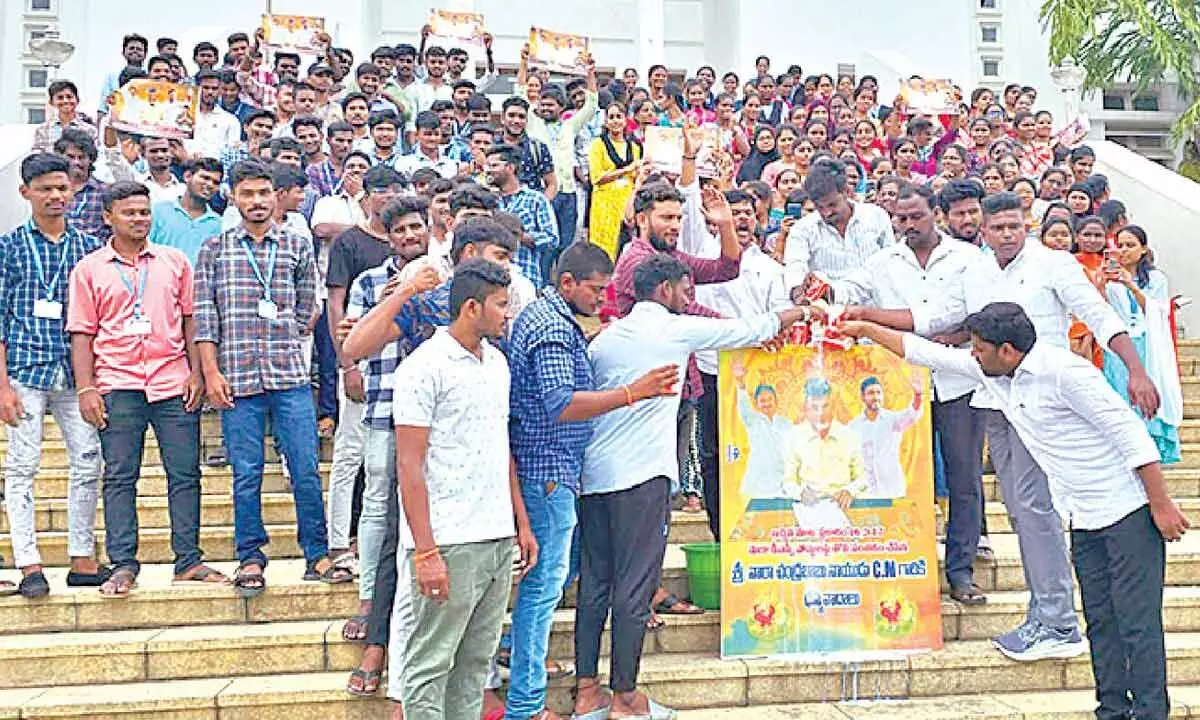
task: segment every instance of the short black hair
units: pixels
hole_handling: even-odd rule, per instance
[[[1127,209],[1124,203],[1119,200],[1111,199],[1101,203],[1097,210],[1096,214],[1102,218],[1110,228],[1123,218],[1127,218]]]
[[[227,37],[227,46],[232,46],[236,42],[243,41],[249,43],[249,36],[244,32],[234,32]]]
[[[598,246],[591,243],[573,243],[558,257],[555,277],[557,281],[565,274],[570,274],[576,281],[585,280],[597,275],[610,276],[614,268],[613,263],[607,252]]]
[[[635,193],[634,208],[635,214],[649,211],[660,202],[683,202],[683,198],[680,192],[672,185],[664,181],[647,183]]]
[[[733,205],[741,203],[750,203],[753,207],[756,203],[756,198],[746,190],[734,188],[725,192],[725,197],[728,204]]]
[[[388,59],[392,59],[396,57],[397,53],[396,49],[387,45],[382,45],[373,50],[370,55],[370,59],[373,60],[381,58]]]
[[[514,146],[506,144],[499,144],[494,146],[486,153],[487,157],[498,156],[505,163],[511,165],[515,168],[519,169],[521,161],[521,155],[519,150]]]
[[[1022,209],[1021,202],[1018,196],[1010,191],[1003,191],[985,196],[981,202],[983,218],[986,218],[997,213]]]
[[[277,67],[280,60],[287,59],[295,60],[298,67],[301,61],[300,55],[298,53],[290,52],[276,52],[273,61],[273,65]]]
[[[427,215],[429,204],[424,197],[415,196],[397,198],[387,204],[380,213],[383,227],[389,229],[393,223],[405,215],[418,214],[427,222]]]
[[[1086,157],[1090,157],[1094,160],[1097,157],[1094,151],[1089,145],[1080,145],[1071,150],[1069,157],[1071,164]]]
[[[430,197],[448,192],[452,192],[455,188],[454,182],[448,179],[442,177],[434,172],[435,177],[430,180],[426,192]],[[416,182],[416,173],[414,173],[414,182]]]
[[[484,111],[491,112],[491,101],[486,95],[479,93],[474,93],[465,101],[465,106],[468,111]]]
[[[437,171],[428,167],[415,169],[412,174],[410,180],[415,185],[421,184],[425,185],[429,185],[442,178]],[[449,182],[450,188],[454,185]]]
[[[308,182],[308,178],[304,171],[291,165],[276,162],[271,164],[272,184],[276,190],[289,190],[298,187],[302,188],[307,186]]]
[[[118,86],[123,87],[132,80],[145,78],[149,76],[144,68],[134,65],[129,65],[122,69],[118,75]]]
[[[455,227],[450,255],[453,263],[457,266],[466,247],[473,246],[495,245],[504,249],[511,253],[515,253],[518,245],[518,240],[511,232],[491,218],[483,217],[475,217]]]
[[[685,276],[690,276],[691,272],[687,265],[673,256],[661,253],[652,255],[641,262],[635,270],[633,280],[635,299],[640,302],[652,299],[656,289],[664,282],[677,283]]]
[[[949,181],[937,194],[937,203],[943,211],[948,213],[953,204],[964,200],[974,199],[982,201],[985,194],[983,188],[975,181],[963,179]]]
[[[69,161],[60,154],[52,153],[36,153],[28,156],[21,163],[20,171],[23,185],[29,185],[35,178],[54,173],[69,173],[70,165]]]
[[[513,96],[504,100],[501,106],[502,111],[506,111],[511,107],[519,107],[524,110],[528,111],[529,107],[530,107],[528,101],[524,98]]]
[[[450,288],[450,308],[451,316],[456,319],[468,300],[474,300],[482,304],[487,297],[498,291],[507,289],[512,281],[509,272],[502,265],[480,258],[474,258],[456,266]]]
[[[218,159],[209,157],[201,157],[199,158],[190,158],[182,164],[182,171],[184,175],[198,171],[214,172],[220,179],[224,174],[224,167]]]
[[[444,48],[437,46],[434,46],[427,48],[425,54],[427,59],[429,56],[435,57],[445,57],[447,54]]]
[[[230,187],[235,189],[241,183],[248,180],[257,180],[264,179],[270,181],[274,188],[274,179],[271,167],[267,162],[252,158],[237,162],[230,170],[228,174]]]
[[[174,45],[178,48],[179,43],[176,39],[168,37],[161,37],[156,40],[156,48],[160,53],[163,52],[163,48],[169,45]]]
[[[464,183],[454,189],[449,199],[450,210],[453,215],[463,209],[470,209],[494,211],[499,207],[499,201],[496,194],[472,183]]]
[[[284,151],[292,151],[303,157],[304,153],[302,144],[293,137],[285,136],[270,139],[270,150],[273,157]]]
[[[353,127],[348,123],[344,121],[336,121],[330,124],[325,128],[326,138],[332,138],[337,132],[344,132],[353,133],[354,131]]]
[[[73,93],[77,100],[79,97],[78,88],[71,80],[57,80],[49,84],[48,89],[48,98],[53,99],[55,95],[65,90]]]
[[[148,72],[155,64],[166,64],[170,69],[170,59],[164,55],[156,55],[151,57],[146,62],[145,67]]]
[[[193,51],[193,60],[195,61],[199,53],[206,51],[210,51],[219,58],[220,53],[217,47],[212,43],[207,41],[203,41],[195,44]]]
[[[807,194],[816,201],[835,193],[843,195],[847,193],[847,179],[844,165],[836,159],[827,159],[813,163],[804,183],[804,189]]]
[[[401,122],[396,113],[389,109],[373,112],[368,117],[368,127],[372,130],[381,125],[388,124],[392,125],[398,131],[401,126]]]
[[[292,131],[294,136],[296,130],[302,127],[310,127],[321,133],[323,129],[323,123],[321,119],[314,116],[309,115],[305,116],[300,116],[295,118],[292,123]],[[353,132],[352,128],[348,126],[347,129]]]
[[[353,157],[358,157],[364,160],[370,166],[373,162],[371,157],[365,151],[354,149],[349,152],[343,162],[344,163]]]
[[[358,100],[362,101],[370,107],[370,100],[365,93],[359,92],[353,92],[346,95],[341,101],[341,107],[345,110],[351,102]]]
[[[440,128],[440,119],[436,113],[428,109],[417,114],[413,124],[417,130],[428,130]]]
[[[364,174],[362,182],[363,189],[369,194],[373,191],[384,190],[398,184],[407,184],[404,176],[388,165],[379,164],[372,167]]]
[[[379,67],[371,63],[362,63],[355,69],[355,77],[358,78],[365,76],[370,76],[381,77],[382,73]]]
[[[149,45],[147,38],[137,33],[132,33],[124,36],[122,40],[122,51],[131,43],[140,43],[144,49],[148,49]]]
[[[938,207],[933,190],[928,185],[915,183],[907,183],[899,189],[897,196],[897,201],[910,199],[914,197],[920,197],[925,200],[930,210]]]
[[[965,328],[974,336],[985,342],[998,347],[1007,344],[1022,353],[1028,353],[1033,347],[1037,339],[1035,327],[1019,304],[1011,302],[993,302],[967,317],[965,321]]]
[[[451,111],[455,110],[455,104],[450,100],[440,99],[434,101],[430,106],[429,110],[434,113],[438,114],[444,111]]]
[[[269,118],[273,125],[276,121],[276,116],[272,111],[261,108],[251,111],[246,117],[243,125],[247,127],[255,121],[264,118]]]
[[[221,73],[213,69],[203,69],[198,72],[196,76],[196,84],[198,85],[205,80],[210,80],[214,79],[220,82],[222,78]]]
[[[74,147],[82,151],[90,159],[90,164],[94,164],[98,157],[98,151],[93,137],[85,132],[74,128],[63,129],[61,136],[54,144],[53,148],[56,153],[64,154],[68,147]]]
[[[102,206],[105,211],[111,211],[113,205],[116,201],[139,196],[149,199],[150,195],[149,189],[141,183],[129,181],[119,181],[106,186],[102,193]]]

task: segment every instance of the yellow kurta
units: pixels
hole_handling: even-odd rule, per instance
[[[633,179],[629,175],[609,183],[592,185],[589,227],[589,237],[591,242],[605,250],[615,262],[617,252],[620,227],[628,199],[633,190]],[[609,156],[602,138],[598,138],[592,141],[589,156],[589,172],[592,178],[597,178],[618,168]],[[627,141],[613,144],[618,157],[625,158]],[[642,158],[641,147],[634,144],[633,149],[633,159],[635,163]]]

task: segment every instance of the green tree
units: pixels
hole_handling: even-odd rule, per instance
[[[1163,79],[1176,80],[1181,96],[1190,104],[1177,120],[1174,130],[1177,140],[1192,135],[1200,121],[1200,4],[1193,0],[1044,0],[1040,16],[1050,35],[1050,62],[1056,65],[1071,56],[1086,73],[1085,89],[1105,88],[1115,82],[1130,81],[1142,87]]]

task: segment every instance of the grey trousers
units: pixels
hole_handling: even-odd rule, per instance
[[[1002,496],[1018,539],[1025,580],[1032,595],[1026,617],[1053,628],[1070,629],[1077,627],[1078,621],[1073,605],[1073,577],[1061,518],[1053,507],[1047,478],[1004,415],[1000,411],[986,410],[986,427],[991,456],[1001,489]]]
[[[493,541],[444,546],[440,550],[449,572],[450,599],[440,605],[419,593],[415,577],[411,577],[407,587],[398,587],[397,594],[408,591],[412,601],[413,624],[404,657],[403,704],[407,720],[453,720],[479,718],[482,706],[482,696],[491,658],[500,640],[502,625],[512,585],[513,537]],[[398,562],[412,563],[412,554],[409,550]]]

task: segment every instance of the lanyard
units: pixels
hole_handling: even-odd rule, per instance
[[[251,245],[248,240],[243,239],[242,244],[245,251],[251,268],[259,283],[263,286],[264,292],[264,300],[271,301],[271,285],[275,268],[278,245],[275,241],[270,241],[270,248],[267,273],[265,277],[261,271],[252,249]]]
[[[336,194],[340,192],[342,187],[342,179],[334,176],[331,163],[327,160],[321,167],[323,172],[325,184],[331,190],[331,194]]]
[[[45,273],[39,251],[35,243],[31,233],[26,233],[26,240],[36,271],[38,281],[44,291],[47,300],[53,300],[59,282],[66,270],[68,251],[67,243],[69,239],[64,236],[61,242],[62,248],[62,253],[58,267],[54,274],[48,281],[45,277]]]
[[[149,268],[148,263],[142,263],[140,257],[137,264],[138,270],[138,285],[136,291],[132,281],[127,277],[119,259],[114,259],[118,273],[124,285],[134,299],[133,314],[135,318],[139,318],[143,317],[142,306],[148,275]]]

